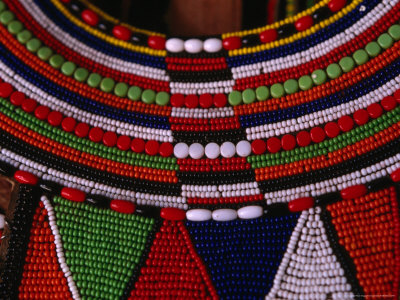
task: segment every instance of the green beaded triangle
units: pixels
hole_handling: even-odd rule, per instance
[[[147,241],[155,223],[154,219],[130,214],[123,214],[107,209],[96,208],[88,204],[72,202],[59,197],[53,197],[56,222],[59,229],[64,251],[66,262],[69,267],[82,299],[96,298],[107,299],[117,299],[122,296],[124,289],[138,264],[145,248]]]

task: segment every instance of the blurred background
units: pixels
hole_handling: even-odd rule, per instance
[[[92,0],[91,2],[113,16],[123,20],[125,22],[137,27],[176,36],[192,36],[220,34],[220,33],[254,28],[268,24],[292,15],[313,5],[320,0],[112,0]]]

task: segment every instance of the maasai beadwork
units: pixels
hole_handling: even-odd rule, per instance
[[[14,179],[18,184],[18,196],[11,212],[0,212],[1,249],[5,256],[0,275],[0,299],[168,299],[399,299],[400,269],[400,225],[399,206],[400,176],[400,3],[396,0],[322,0],[307,10],[265,27],[211,37],[184,39],[143,30],[119,22],[85,0],[1,0],[0,8],[0,174]],[[288,15],[292,15],[293,1],[288,1]]]

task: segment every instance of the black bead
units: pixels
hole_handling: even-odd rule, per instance
[[[384,189],[393,185],[393,183],[389,176],[385,176],[372,181],[366,184],[367,187],[370,192],[374,192]]]
[[[99,195],[93,195],[91,194],[86,197],[86,202],[97,207],[104,208],[109,208],[110,206],[110,202],[111,202],[109,198]]]
[[[251,35],[247,35],[242,38],[242,42],[243,46],[254,46],[260,44],[259,34],[252,34]]]
[[[323,194],[315,197],[315,204],[318,205],[325,205],[333,203],[342,199],[341,198],[340,192],[331,192],[329,193]]]
[[[315,22],[319,22],[328,18],[333,15],[333,14],[327,6],[324,6],[318,9],[312,14],[312,18],[313,18]]]
[[[286,215],[290,213],[287,203],[276,203],[268,206],[267,207],[265,214],[265,216],[270,217],[274,217]]]
[[[62,186],[55,182],[51,181],[47,181],[41,180],[39,183],[39,187],[42,191],[44,193],[55,195],[56,195],[60,194],[62,187]]]
[[[2,161],[0,161],[0,174],[5,176],[10,177],[14,174],[17,169],[11,165],[6,163]]]
[[[291,23],[283,25],[277,29],[279,39],[280,38],[284,38],[289,36],[295,33],[296,31],[294,24]]]
[[[156,218],[160,218],[160,209],[156,207],[148,206],[140,206],[136,208],[136,212],[139,216],[140,215],[147,217]]]

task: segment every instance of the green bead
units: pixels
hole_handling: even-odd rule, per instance
[[[242,92],[242,97],[243,103],[248,104],[249,104],[255,101],[256,98],[256,94],[253,89],[248,88]]]
[[[61,68],[61,67],[65,61],[65,59],[60,55],[57,54],[52,56],[51,57],[49,61],[51,66],[57,69]]]
[[[338,64],[334,63],[331,64],[327,66],[326,72],[329,78],[333,79],[337,78],[342,74],[342,70]]]
[[[392,25],[389,29],[388,32],[393,39],[397,41],[398,40],[400,39],[400,25],[398,24],[394,24],[396,25]]]
[[[97,87],[99,86],[102,79],[102,77],[97,73],[91,73],[88,78],[87,81],[88,85],[91,87]]]
[[[32,38],[32,39],[28,41],[26,45],[27,49],[31,52],[36,53],[41,46],[42,45],[41,41],[35,38]]]
[[[367,62],[369,58],[368,54],[365,50],[361,49],[359,49],[353,53],[353,58],[357,64],[357,65],[361,65]]]
[[[380,46],[384,49],[386,49],[390,48],[393,44],[394,40],[393,39],[388,33],[385,33],[379,36],[377,41]]]
[[[242,96],[240,92],[238,91],[231,91],[228,96],[228,102],[233,106],[234,106],[238,105],[242,103]]]
[[[128,85],[126,83],[120,82],[115,85],[114,90],[115,95],[116,95],[120,97],[125,97],[127,95],[128,91]]]
[[[325,71],[321,69],[318,69],[313,72],[312,71],[311,77],[313,81],[316,85],[320,85],[326,82],[327,78],[327,75]]]
[[[100,89],[105,92],[110,92],[114,89],[115,81],[111,78],[103,78],[101,81],[100,85]]]
[[[264,86],[261,86],[256,89],[256,96],[257,100],[262,101],[263,101],[269,98],[270,94],[268,87]]]
[[[170,95],[166,92],[161,91],[163,92],[158,92],[156,96],[155,102],[159,105],[163,106],[168,104],[170,99]]]
[[[6,6],[4,2],[2,1],[0,1],[0,12],[4,11],[6,8]]]
[[[75,63],[68,61],[61,66],[61,71],[64,75],[71,76],[74,72],[76,68],[76,67]]]
[[[343,72],[348,72],[355,68],[355,62],[352,57],[347,56],[345,57],[343,57],[339,62],[340,67],[342,68]]]
[[[311,89],[313,85],[313,82],[311,76],[307,75],[306,75],[299,77],[299,82],[298,82],[300,89],[304,91],[307,90]]]
[[[78,82],[82,82],[86,81],[89,75],[89,71],[87,69],[83,68],[77,68],[74,73],[74,77]]]
[[[377,42],[373,41],[373,42],[368,43],[365,48],[366,51],[370,57],[374,57],[378,55],[380,53],[381,49],[381,48]]]
[[[155,99],[156,95],[155,91],[150,89],[145,89],[147,90],[144,90],[141,96],[141,100],[145,103],[147,104],[151,104],[155,102]]]
[[[15,19],[15,15],[10,11],[2,11],[4,12],[0,13],[0,22],[5,25],[9,24],[9,23]]]
[[[15,35],[22,31],[24,28],[23,24],[19,21],[13,20],[15,21],[10,22],[7,27],[8,31],[12,34]]]
[[[40,59],[44,61],[50,60],[49,59],[53,54],[53,50],[48,47],[42,47],[38,50],[37,54]]]
[[[284,94],[284,88],[282,84],[278,83],[277,83],[273,85],[272,85],[270,89],[272,97],[275,98],[279,98],[283,96]]]
[[[25,30],[21,31],[21,32],[17,34],[17,39],[21,44],[25,44],[32,38],[32,34],[31,32],[27,30]]]
[[[298,91],[299,89],[299,85],[297,80],[293,79],[289,79],[284,82],[284,89],[287,94],[292,94]]]

